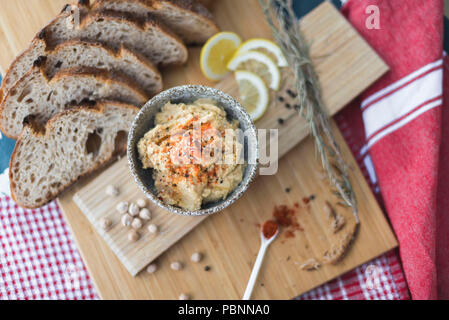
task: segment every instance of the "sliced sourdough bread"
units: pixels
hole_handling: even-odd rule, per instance
[[[45,68],[45,73],[48,78],[52,78],[59,70],[77,67],[93,67],[107,70],[113,74],[123,74],[132,79],[144,89],[147,94],[152,96],[162,90],[162,78],[156,67],[146,58],[123,47],[118,51],[111,49],[107,46],[99,43],[85,42],[74,40],[69,40],[58,45],[53,49],[45,52],[46,61]],[[21,67],[19,72],[9,72],[5,77],[5,93],[18,81],[17,76],[23,75],[27,70]],[[44,40],[37,39],[37,47],[45,47]]]
[[[107,9],[122,12],[127,12],[139,17],[144,18],[149,16],[155,17],[161,21],[183,40],[188,44],[202,44],[213,35],[218,32],[218,28],[213,19],[213,17],[206,7],[194,0],[173,0],[169,1],[165,0],[97,0],[93,5],[93,9],[102,10]]]
[[[123,45],[126,47],[143,55],[157,65],[165,65],[182,64],[186,62],[188,57],[188,51],[181,39],[174,34],[161,23],[154,19],[141,20],[129,14],[116,12],[111,10],[103,10],[99,11],[90,11],[81,22],[79,29],[79,36],[81,40],[94,41],[104,43],[117,50]],[[54,32],[60,32],[57,28]]]
[[[127,133],[138,110],[135,106],[117,102],[105,101],[98,101],[94,107],[82,106],[59,113],[49,121],[44,128],[32,121],[26,124],[17,142],[10,161],[10,187],[12,196],[19,206],[26,208],[38,208],[53,199],[63,190],[82,176],[96,170],[110,161],[117,155],[124,154],[126,150]]]
[[[24,121],[32,116],[37,123],[44,124],[55,114],[85,100],[92,101],[104,99],[114,100],[140,106],[144,104],[149,98],[132,80],[125,77],[112,76],[108,71],[92,68],[75,68],[62,70],[50,79],[44,74],[45,67],[36,65],[15,84],[4,98],[0,107],[0,127],[7,136],[14,139],[18,137],[22,129]]]
[[[14,60],[7,72],[1,88],[0,96],[6,97],[8,91],[25,73],[29,71],[35,61],[40,57],[45,56],[60,44],[69,40],[79,39],[90,42],[98,42],[106,45],[112,49],[118,51],[124,46],[128,49],[141,55],[157,65],[183,64],[187,59],[188,54],[186,47],[179,38],[154,20],[141,20],[128,15],[110,11],[95,11],[85,6],[67,5],[60,14],[38,33],[27,49]]]

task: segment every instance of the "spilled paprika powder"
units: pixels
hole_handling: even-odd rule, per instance
[[[294,232],[297,230],[303,231],[303,229],[296,219],[296,212],[299,208],[299,204],[295,203],[293,208],[287,207],[289,206],[283,205],[275,206],[273,213],[273,216],[275,220],[280,226],[285,228],[285,237],[290,238],[295,236]]]

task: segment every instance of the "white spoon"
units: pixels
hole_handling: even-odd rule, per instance
[[[261,237],[261,246],[254,265],[247,287],[243,296],[242,300],[249,300],[251,296],[253,290],[260,270],[266,251],[268,247],[271,243],[276,237],[279,232],[278,226],[276,232],[269,238],[265,238],[263,230],[263,225],[260,233]]]

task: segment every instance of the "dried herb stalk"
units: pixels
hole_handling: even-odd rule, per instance
[[[351,208],[357,224],[359,223],[357,201],[348,174],[348,167],[343,158],[339,147],[332,132],[329,119],[323,101],[319,80],[310,58],[308,43],[302,35],[298,22],[292,8],[291,0],[259,0],[264,12],[266,19],[272,30],[275,39],[280,46],[289,63],[289,66],[294,74],[296,82],[296,88],[298,93],[299,113],[306,119],[315,142],[316,150],[318,155],[331,183],[335,189],[335,194],[342,199],[343,203]]]

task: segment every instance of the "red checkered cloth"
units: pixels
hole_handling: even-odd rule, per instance
[[[96,299],[97,295],[59,208],[55,202],[36,210],[25,210],[19,207],[7,196],[2,196],[0,200],[0,299]]]

